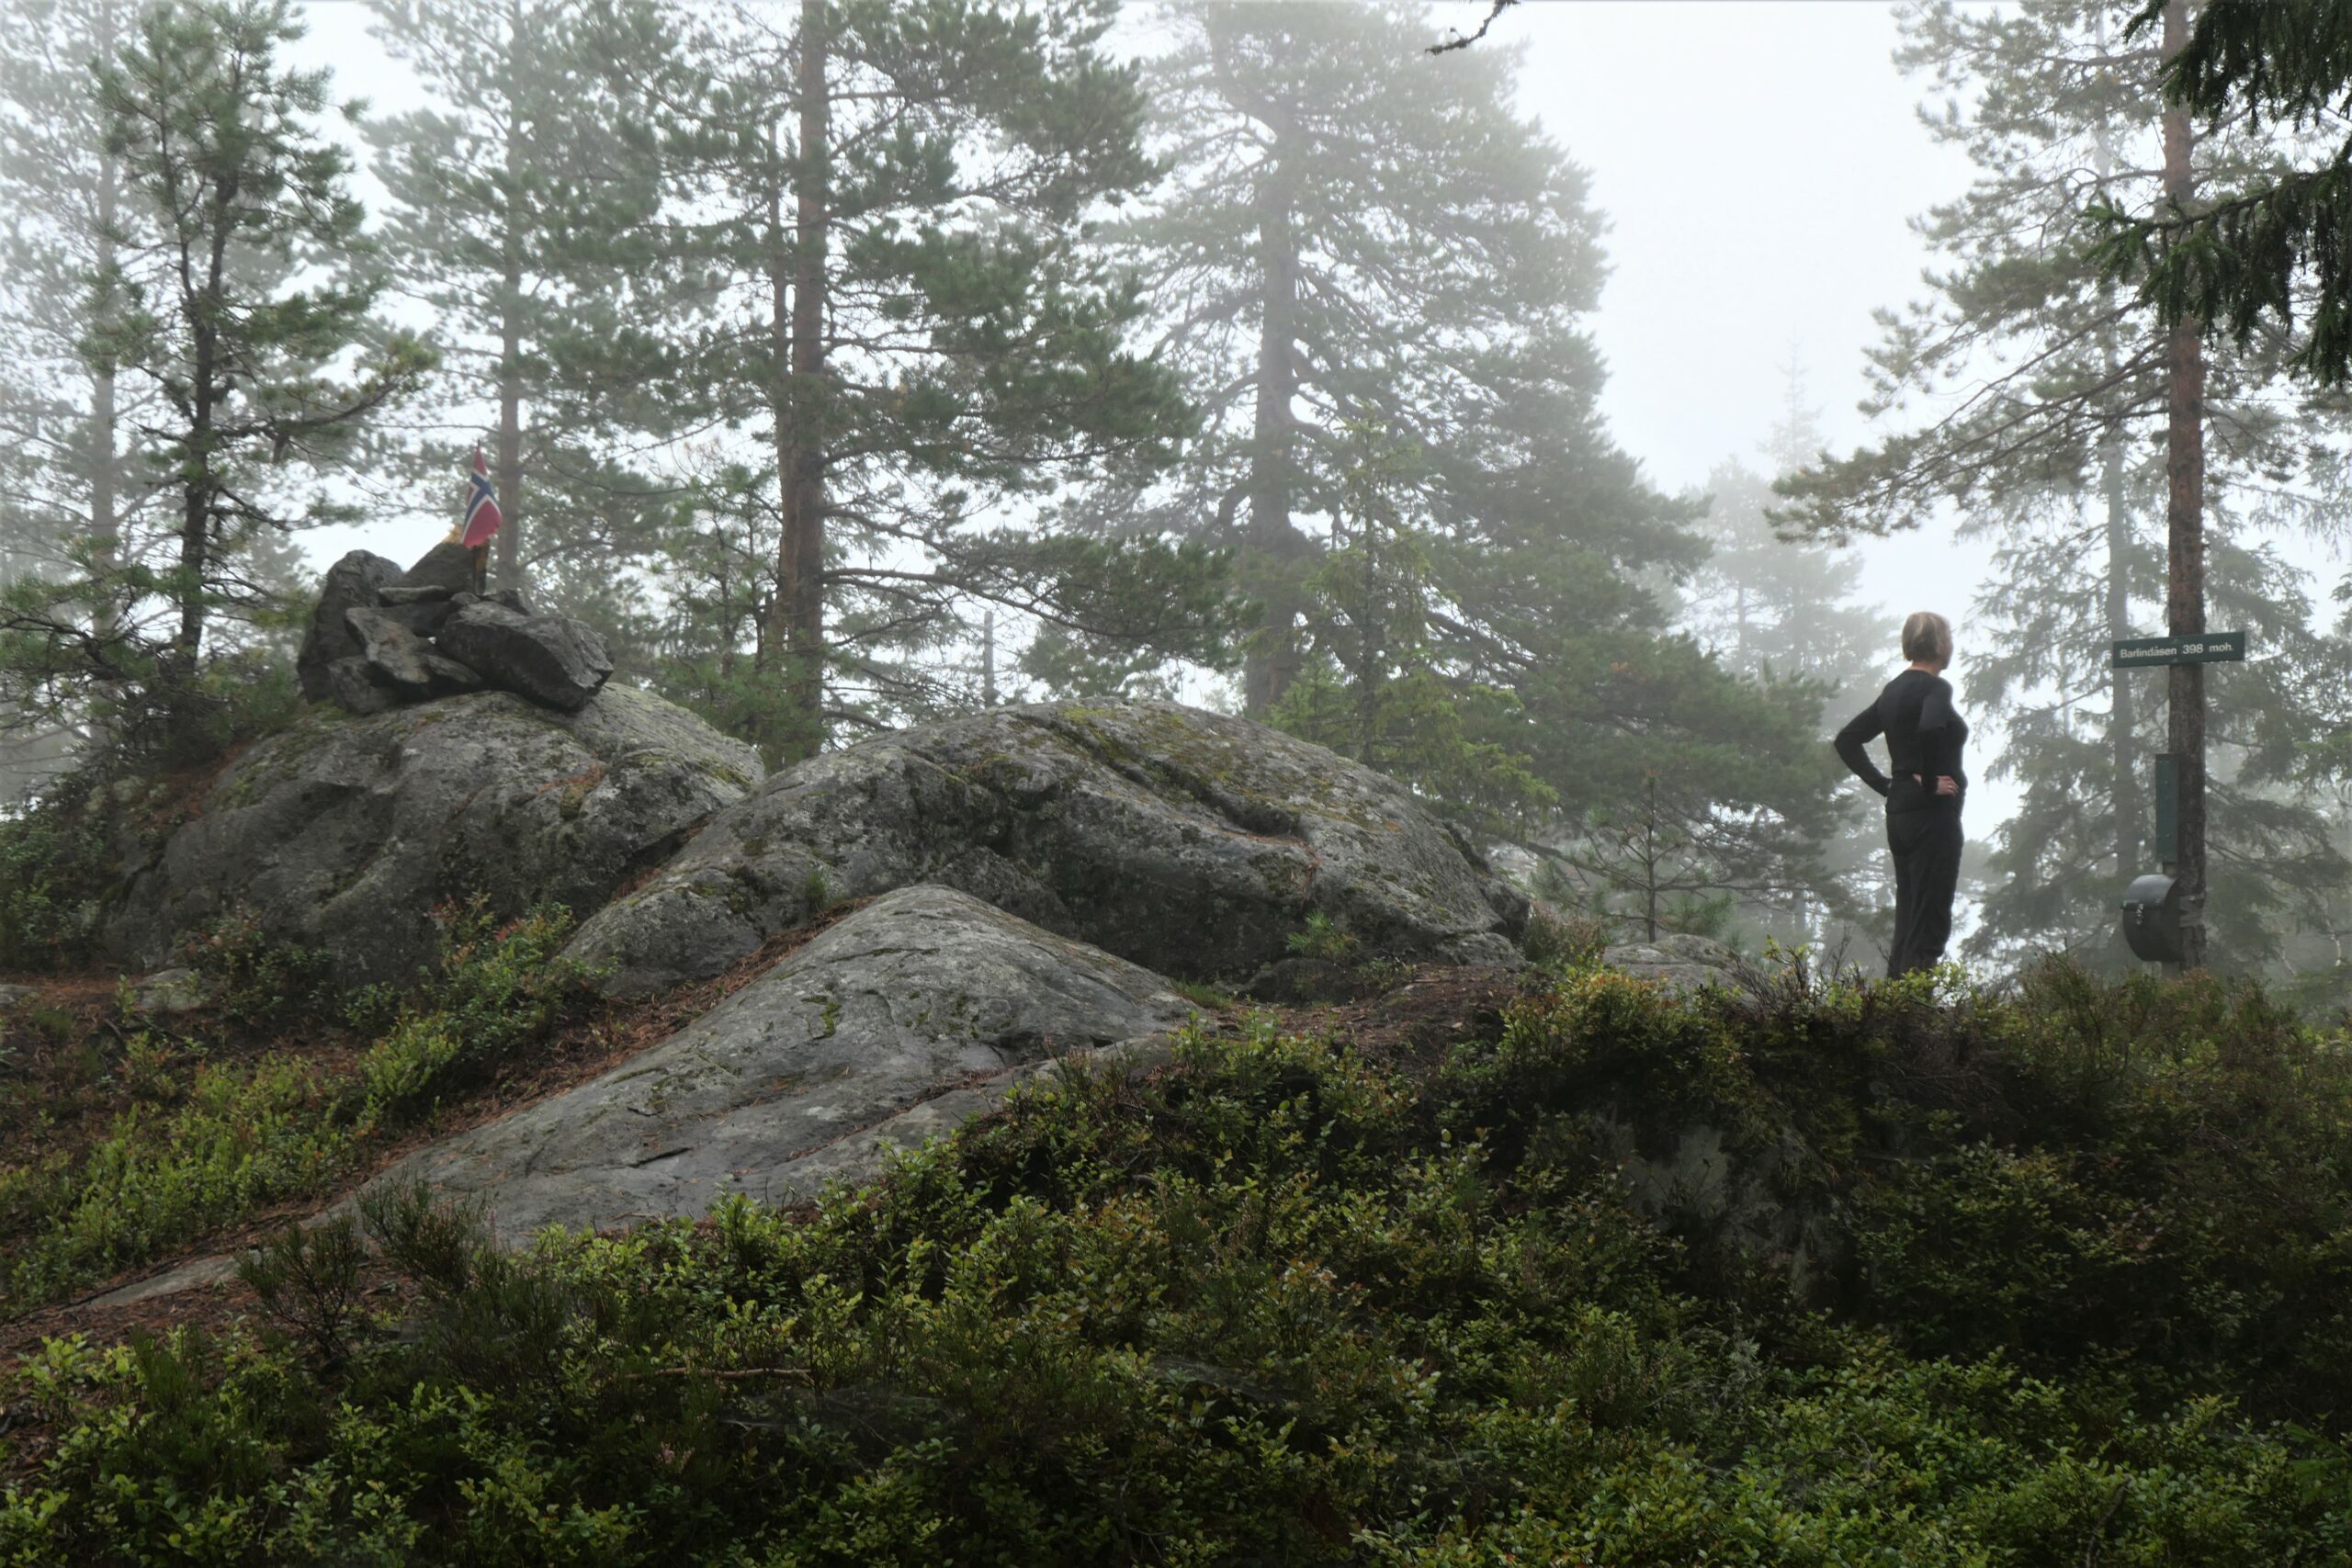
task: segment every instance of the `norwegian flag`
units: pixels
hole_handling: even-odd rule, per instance
[[[468,548],[478,548],[487,544],[503,525],[503,515],[495,499],[486,462],[479,445],[473,457],[468,499],[460,532],[460,542]]]

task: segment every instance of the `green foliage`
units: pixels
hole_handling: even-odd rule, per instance
[[[1562,915],[1545,905],[1538,905],[1532,913],[1521,942],[1521,953],[1532,964],[1562,971],[1596,964],[1609,943],[1609,931],[1606,922],[1584,917]]]
[[[45,570],[0,592],[0,698],[51,724],[98,724],[111,745],[157,749],[177,761],[207,761],[228,737],[292,703],[284,671],[256,682],[254,666],[214,668],[224,657],[264,650],[287,629],[280,602],[299,571],[285,537],[294,526],[342,517],[311,482],[348,457],[359,429],[379,408],[403,396],[432,359],[417,343],[371,318],[383,278],[367,265],[362,210],[346,187],[350,160],[317,122],[330,111],[324,73],[288,69],[282,53],[302,32],[284,0],[209,0],[78,17],[87,29],[69,47],[98,132],[83,200],[43,206],[84,264],[71,313],[82,384],[54,386],[71,435],[63,538]]]
[[[1834,539],[1949,524],[1992,545],[1993,570],[1959,635],[1958,677],[1969,704],[2001,721],[2000,766],[2018,781],[2019,807],[1999,829],[1970,955],[2013,964],[2058,951],[2120,974],[2131,963],[2113,919],[2117,888],[2154,864],[2147,758],[2165,749],[2162,683],[2109,668],[2110,643],[2165,625],[2171,473],[2170,327],[2110,277],[2092,252],[2085,220],[2099,209],[2161,215],[2171,209],[2160,157],[2163,63],[2151,39],[2128,36],[2137,0],[2035,0],[1998,10],[1943,3],[1908,8],[1898,61],[1930,95],[1926,126],[1973,161],[1971,185],[1917,220],[1939,257],[1930,297],[1886,318],[1884,340],[1871,352],[1869,412],[1899,425],[1883,443],[1782,479],[1786,524]],[[2312,578],[2284,537],[2328,528],[2331,508],[2290,497],[2339,493],[2342,465],[2329,453],[2336,417],[2282,383],[2292,344],[2268,335],[2205,344],[2202,400],[2206,625],[2245,628],[2269,656],[2233,669],[2211,715],[2209,943],[2217,968],[2302,967],[2328,961],[2332,940],[2292,951],[2297,930],[2340,931],[2345,911],[2327,906],[2347,879],[2339,828],[2301,784],[2335,772],[2344,648],[2316,633]],[[2215,125],[2194,140],[2188,205],[2202,210],[2210,192],[2276,173],[2277,143],[2242,124]]]
[[[371,1198],[359,1230],[415,1297],[393,1317],[335,1324],[337,1358],[301,1325],[344,1297],[356,1264],[347,1231],[311,1241],[311,1283],[277,1287],[302,1345],[243,1332],[110,1348],[55,1339],[22,1366],[12,1398],[50,1438],[0,1506],[0,1546],[11,1558],[549,1563],[1808,1562],[2324,1563],[2352,1553],[2352,1459],[2341,1442],[2347,1057],[2244,988],[2105,987],[2071,972],[1946,1007],[1924,979],[1846,987],[1790,968],[1768,999],[1674,1003],[1623,976],[1588,970],[1530,992],[1496,1039],[1464,1043],[1427,1083],[1265,1023],[1182,1042],[1176,1066],[1149,1082],[1073,1075],[905,1162],[884,1185],[790,1215],[730,1200],[706,1223],[548,1238],[517,1256],[415,1187]],[[1733,1174],[1767,1172],[1778,1202],[1842,1234],[1862,1262],[1815,1280],[1829,1311],[1805,1310],[1756,1246],[1620,1173],[1710,1126]],[[2006,1344],[2036,1294],[2059,1327]]]
[[[1356,935],[1339,926],[1328,913],[1319,910],[1310,913],[1302,930],[1288,934],[1285,943],[1288,952],[1300,956],[1342,963],[1351,961],[1357,955],[1361,944]]]
[[[2335,139],[2337,117],[2352,86],[2352,17],[2339,0],[2206,0],[2165,72],[2165,96],[2212,122],[2266,124],[2290,153],[2188,212],[2133,212],[2109,202],[2088,214],[2101,231],[2100,260],[2113,277],[2139,276],[2142,296],[2167,322],[2185,318],[2223,325],[2241,348],[2270,329],[2305,323],[2289,362],[2317,381],[2333,387],[2352,378],[2352,141]],[[2156,31],[2164,0],[2145,0],[2133,7],[2132,32]],[[2301,148],[2277,133],[2283,129],[2319,133]]]
[[[185,961],[207,982],[207,999],[231,1018],[251,1026],[260,1026],[321,1010],[326,1003],[327,954],[270,939],[254,911],[240,907],[213,919],[184,943]]]
[[[95,830],[57,804],[39,803],[20,816],[0,818],[0,970],[46,969],[72,964],[86,955],[94,933],[98,897],[106,869],[103,843]]]
[[[0,1170],[0,1235],[7,1242],[5,1305],[20,1311],[119,1269],[157,1258],[279,1203],[317,1194],[345,1177],[379,1139],[409,1127],[441,1103],[480,1083],[585,1002],[582,971],[557,958],[570,924],[560,908],[538,911],[502,927],[477,902],[447,911],[439,972],[406,990],[382,1037],[354,1066],[323,1066],[292,1055],[266,1055],[249,1063],[199,1060],[187,1082],[152,1073],[158,1092],[126,1108],[91,1147],[74,1157]],[[223,1005],[276,1017],[264,987],[305,974],[298,962],[270,952],[244,920],[232,919],[221,948],[202,947],[228,980]],[[134,1040],[123,1069],[136,1080],[143,1055],[165,1048],[154,1036]]]
[[[358,1126],[364,1131],[401,1125],[492,1076],[515,1051],[544,1037],[550,1028],[586,1003],[588,971],[559,954],[572,926],[568,912],[558,906],[537,909],[515,921],[501,923],[489,913],[486,900],[479,897],[465,905],[446,906],[441,912],[443,956],[439,976],[406,996],[388,1031],[359,1064]]]
[[[344,1214],[305,1229],[288,1224],[265,1245],[238,1260],[238,1278],[253,1291],[266,1314],[300,1337],[326,1366],[343,1362],[358,1313],[359,1271],[364,1258],[355,1220]]]

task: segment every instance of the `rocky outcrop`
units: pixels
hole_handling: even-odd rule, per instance
[[[330,670],[339,660],[360,658],[365,649],[345,621],[346,611],[377,605],[379,592],[399,581],[402,571],[397,562],[364,550],[350,552],[328,569],[297,664],[298,678],[305,696],[314,701],[334,700],[336,690]]]
[[[551,1224],[610,1227],[643,1219],[701,1214],[729,1193],[778,1203],[813,1196],[831,1176],[870,1174],[883,1143],[917,1143],[991,1100],[964,1080],[995,1081],[999,1098],[1008,1070],[1171,1029],[1189,1010],[1158,976],[1097,950],[1051,934],[958,892],[925,886],[896,892],[851,915],[665,1042],[594,1080],[410,1156],[379,1181],[424,1180],[440,1197],[477,1201],[509,1239]],[[887,1141],[877,1130],[911,1108],[953,1097],[952,1104]]]
[[[473,557],[461,547],[445,539],[405,573],[385,558],[356,550],[329,569],[297,669],[305,695],[366,716],[408,703],[489,687],[564,712],[578,712],[601,690],[615,665],[600,636],[585,624],[567,617],[534,615],[512,589],[487,597],[472,592]]]
[[[928,882],[956,887],[1046,928],[1181,977],[1245,976],[1282,957],[1310,915],[1324,914],[1364,955],[1510,964],[1528,901],[1493,875],[1399,784],[1329,751],[1253,724],[1162,702],[1094,707],[1047,705],[1004,709],[902,732],[798,764],[718,818],[660,876],[588,921],[572,951],[612,970],[616,988],[637,992],[717,972],[835,900]]]
[[[565,617],[527,615],[494,602],[478,600],[462,605],[449,618],[435,640],[439,653],[478,672],[486,683],[564,711],[577,711],[597,694],[615,667],[602,637],[583,623]]]
[[[145,864],[134,864],[104,932],[117,956],[145,968],[168,960],[183,936],[234,907],[250,908],[274,940],[325,951],[341,983],[403,978],[434,953],[435,905],[481,892],[504,915],[547,901],[591,912],[628,879],[669,858],[705,818],[746,798],[763,773],[754,753],[669,704],[633,690],[607,689],[576,714],[558,714],[499,692],[451,697],[358,718],[324,709],[242,754],[205,793],[196,818],[176,829]]]

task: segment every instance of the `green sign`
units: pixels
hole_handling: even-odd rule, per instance
[[[2160,637],[2117,639],[2112,645],[2110,667],[2118,669],[2222,661],[2243,661],[2246,655],[2246,637],[2243,631],[2204,633],[2183,637]]]

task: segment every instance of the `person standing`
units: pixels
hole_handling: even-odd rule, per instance
[[[1836,736],[1835,748],[1847,767],[1885,799],[1887,832],[1896,886],[1894,933],[1887,971],[1892,977],[1931,967],[1939,962],[1949,938],[1963,839],[1961,819],[1967,782],[1962,759],[1968,728],[1954,707],[1951,685],[1942,677],[1953,656],[1952,628],[1941,615],[1920,611],[1908,616],[1902,629],[1901,652],[1910,662]],[[1867,741],[1884,736],[1891,771],[1883,774],[1864,750]]]

